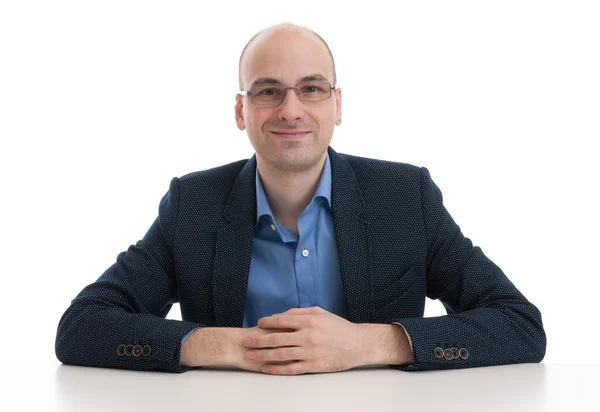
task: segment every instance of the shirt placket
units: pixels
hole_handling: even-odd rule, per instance
[[[314,219],[314,213],[307,212],[300,216],[298,222],[299,236],[298,243],[295,255],[295,267],[299,307],[307,308],[316,305],[314,292],[316,277],[318,269],[317,260],[317,253],[315,245],[314,231],[311,229],[311,219]]]

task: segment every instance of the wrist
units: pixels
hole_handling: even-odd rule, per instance
[[[389,364],[394,365],[401,365],[408,362],[413,359],[413,355],[408,338],[404,330],[400,325],[388,324],[359,324],[362,330],[361,349],[361,365]]]
[[[232,365],[233,345],[233,334],[236,328],[203,327],[193,331],[185,340],[182,345],[180,364],[191,367],[212,366],[223,366]]]

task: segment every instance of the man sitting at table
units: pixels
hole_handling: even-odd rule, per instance
[[[329,147],[335,126],[342,122],[342,91],[337,85],[333,56],[324,40],[311,30],[285,23],[264,30],[251,39],[240,56],[239,72],[240,92],[236,95],[235,118],[239,130],[246,130],[256,154],[250,159],[174,178],[160,203],[158,216],[142,239],[117,256],[116,262],[75,298],[60,320],[56,340],[56,355],[62,363],[115,368],[180,372],[201,366],[226,365],[273,374],[298,374],[341,371],[368,364],[386,364],[404,371],[450,369],[542,361],[547,344],[540,311],[522,295],[501,270],[460,231],[443,204],[442,194],[425,167],[340,154]],[[423,318],[426,297],[440,300],[448,313],[444,316]],[[179,302],[183,321],[165,319],[173,303]],[[379,87],[387,82],[373,73],[364,87]]]

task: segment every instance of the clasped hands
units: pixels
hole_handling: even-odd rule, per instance
[[[346,370],[363,364],[361,355],[365,351],[364,334],[360,326],[323,309],[319,307],[294,308],[280,314],[264,317],[259,320],[257,327],[262,330],[277,329],[281,330],[261,335],[247,334],[241,343],[245,349],[244,362],[248,362],[257,366],[264,364],[259,370],[263,373],[281,375],[293,375],[309,373],[332,372]],[[282,329],[289,330],[282,333]]]

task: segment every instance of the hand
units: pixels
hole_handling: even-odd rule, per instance
[[[263,334],[249,333],[241,344],[249,349],[245,354],[245,359],[258,370],[271,374],[292,375],[308,373],[333,372],[354,368],[362,364],[361,354],[364,350],[362,330],[360,326],[325,310],[319,307],[295,308],[283,313],[261,318],[258,323],[259,328],[271,332]],[[273,333],[271,329],[290,329],[294,332],[280,333]],[[284,364],[273,364],[276,362],[284,362]]]
[[[275,334],[281,335],[286,333],[295,332],[291,329],[263,329],[256,326],[249,328],[240,328],[236,329],[237,336],[235,344],[233,359],[231,363],[234,366],[249,371],[260,372],[262,367],[267,364],[264,362],[250,361],[245,356],[247,349],[241,343],[244,337],[250,337],[252,338],[263,337]],[[276,364],[287,364],[294,361],[282,361],[280,362],[269,362]]]

